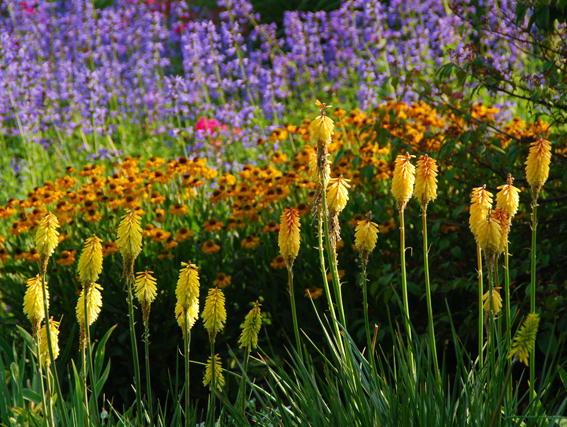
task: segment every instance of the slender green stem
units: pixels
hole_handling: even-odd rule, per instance
[[[511,380],[512,372],[513,360],[509,365],[505,379],[503,385],[496,407],[495,407],[491,422],[490,427],[494,427],[496,425],[498,418],[502,412],[501,409],[502,404],[506,391]]]
[[[509,262],[508,243],[506,243],[505,248],[505,255],[504,259],[505,265],[505,281],[504,285],[505,295],[505,307],[506,329],[506,344],[505,348],[507,352],[510,349],[511,343],[511,330],[512,326],[511,321],[511,312],[510,303],[511,305],[510,296],[510,285]]]
[[[132,288],[132,281],[128,280],[127,290],[128,292],[129,320],[129,324],[131,343],[135,377],[135,388],[137,409],[136,420],[140,426],[142,423],[142,413],[141,391],[140,368],[139,363],[137,343],[135,330],[134,311]]]
[[[190,424],[190,420],[189,416],[190,410],[190,350],[190,332],[188,326],[188,314],[186,309],[184,309],[184,347],[185,379],[185,426],[188,427]]]
[[[86,416],[87,416],[88,424],[89,426],[92,422],[90,416],[90,412],[88,396],[88,389],[87,380],[89,373],[88,367],[91,364],[87,364],[87,358],[90,357],[90,353],[88,351],[89,347],[90,335],[90,329],[88,315],[88,296],[90,291],[90,287],[94,285],[86,283],[83,290],[84,294],[84,306],[85,328],[85,342],[82,343],[83,359],[83,372],[84,392]]]
[[[363,301],[364,315],[367,345],[368,358],[369,358],[372,369],[373,374],[377,373],[375,363],[374,354],[370,332],[369,315],[368,311],[367,280],[366,266],[367,262],[367,258],[362,260],[362,269],[363,291]]]
[[[322,205],[325,236],[325,243],[327,247],[327,253],[329,260],[329,264],[331,272],[333,284],[340,320],[344,328],[346,329],[346,319],[344,311],[341,288],[337,265],[336,253],[331,246],[330,239],[328,219],[328,213],[326,197],[326,182],[323,182],[322,199]]]
[[[302,351],[297,318],[294,289],[293,286],[293,277],[292,266],[288,264],[287,268],[288,274],[289,294],[290,292],[291,305],[293,321],[295,338],[296,342],[297,351],[301,359],[303,359],[302,355]]]
[[[537,196],[534,196],[532,203],[532,231],[531,254],[531,271],[530,294],[530,312],[535,314],[536,310],[536,242],[537,220]],[[535,345],[532,349],[529,362],[530,368],[530,380],[529,384],[530,394],[530,399],[535,399]],[[535,405],[531,406],[535,408]]]
[[[432,309],[431,292],[429,272],[428,254],[429,250],[428,246],[427,227],[427,216],[426,205],[422,210],[423,243],[424,261],[424,270],[426,290],[426,296],[428,309],[429,327],[429,332],[431,352],[434,362],[435,372],[436,378],[439,384],[441,383],[441,378],[438,363],[433,317]]]
[[[493,300],[494,278],[495,257],[492,254],[490,257],[486,256],[486,264],[488,272],[489,284],[488,298],[489,306],[488,317],[487,321],[489,322],[488,335],[488,352],[490,359],[490,366],[492,375],[495,375],[496,364],[495,359],[495,348],[494,311]]]
[[[51,366],[53,367],[53,375],[55,388],[57,395],[57,404],[59,407],[62,422],[64,427],[67,427],[69,423],[64,399],[61,392],[55,360],[53,352],[51,332],[50,330],[49,323],[47,329],[46,327],[49,354]],[[42,279],[42,288],[44,308],[46,319],[49,319],[48,300],[47,301],[46,275],[45,270],[43,270]]]
[[[43,378],[43,371],[41,363],[41,359],[40,354],[41,354],[40,345],[40,333],[37,333],[35,338],[36,344],[36,348],[37,364],[39,373],[39,377],[41,388],[40,387],[41,392],[42,404],[44,413],[44,417],[49,415],[49,410],[47,404]],[[41,324],[40,327],[41,329]]]
[[[413,354],[409,345],[412,339],[411,327],[410,326],[409,307],[407,287],[406,265],[405,254],[405,232],[404,209],[401,209],[399,213],[400,215],[400,246],[401,262],[402,284],[403,301],[404,315],[404,321],[408,339],[408,347],[410,364],[413,370]]]
[[[146,376],[147,398],[147,404],[149,409],[150,419],[150,426],[154,426],[154,420],[152,398],[152,394],[150,370],[149,353],[149,321],[144,321],[145,336],[144,340],[145,348],[145,362]]]
[[[243,368],[241,380],[241,384],[239,392],[241,404],[241,408],[244,413],[246,406],[246,384],[247,370],[249,361],[250,353],[250,347],[247,347],[245,351],[245,355],[243,363]]]
[[[214,352],[215,344],[213,340],[211,343],[211,357],[212,363],[211,394],[211,404],[209,410],[207,412],[211,414],[210,425],[211,427],[215,426],[216,411],[215,404],[217,388],[217,384],[216,377],[217,375],[215,371],[216,369],[215,350]]]
[[[344,349],[342,343],[342,339],[337,322],[337,318],[334,305],[333,299],[331,295],[327,277],[326,273],[326,269],[324,256],[323,237],[323,213],[319,211],[318,226],[318,244],[319,258],[321,269],[324,288],[330,311],[331,315],[331,322],[335,331],[336,338],[337,342],[340,347],[342,354],[344,354]]]
[[[484,336],[484,319],[483,298],[484,294],[483,289],[483,280],[482,259],[481,250],[479,245],[477,243],[477,258],[478,280],[478,300],[479,311],[478,320],[478,341],[479,363],[479,367],[482,368],[483,366],[483,358]]]

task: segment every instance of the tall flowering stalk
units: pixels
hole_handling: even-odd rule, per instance
[[[129,322],[129,328],[135,377],[135,386],[137,409],[136,419],[140,424],[142,419],[141,384],[141,379],[135,326],[134,315],[133,288],[135,283],[134,270],[134,264],[136,259],[141,252],[142,248],[142,230],[140,224],[140,218],[135,210],[130,210],[122,218],[118,228],[117,237],[117,246],[123,258],[123,273],[122,277],[126,279],[126,288],[128,296]]]
[[[400,245],[402,282],[402,287],[405,325],[408,336],[408,340],[411,341],[412,334],[411,334],[408,297],[407,292],[407,283],[405,259],[405,235],[404,210],[412,196],[415,182],[415,168],[411,163],[411,158],[416,157],[407,153],[404,155],[400,155],[396,158],[391,190],[397,202],[400,218]]]
[[[477,259],[478,281],[479,285],[478,294],[478,330],[479,366],[483,367],[484,328],[483,296],[484,294],[482,260],[481,248],[478,243],[477,232],[477,228],[482,220],[486,218],[488,211],[492,205],[492,194],[486,190],[486,186],[484,185],[481,187],[474,188],[472,192],[471,199],[469,225],[477,243]]]
[[[313,203],[313,212],[317,215],[318,225],[318,229],[317,233],[318,239],[319,258],[324,288],[328,303],[332,320],[332,325],[335,331],[335,335],[342,352],[344,353],[343,345],[339,328],[334,304],[327,278],[325,261],[324,256],[324,248],[323,239],[326,238],[329,259],[329,263],[332,264],[327,218],[327,207],[326,194],[327,184],[330,178],[330,167],[328,157],[328,145],[331,141],[332,136],[334,132],[334,125],[333,120],[326,116],[326,109],[332,107],[318,101],[315,104],[320,107],[320,114],[310,125],[311,141],[317,146],[317,153],[315,162],[316,168],[316,182],[317,188]],[[335,281],[335,273],[331,264],[331,269],[333,280],[336,287],[339,284],[338,273]],[[339,308],[343,306],[339,300],[337,302],[341,316],[341,321],[344,325],[344,315]]]
[[[258,336],[262,323],[261,305],[257,300],[253,307],[246,316],[244,322],[241,326],[242,328],[242,332],[238,342],[239,342],[240,348],[245,350],[245,354],[243,366],[243,371],[239,393],[241,400],[241,406],[243,411],[245,409],[246,395],[246,379],[248,363],[251,350],[257,348],[258,344]]]
[[[541,136],[538,141],[531,143],[528,157],[526,161],[526,177],[532,192],[532,213],[531,217],[532,227],[531,258],[530,306],[530,310],[533,315],[536,311],[536,253],[537,247],[536,243],[537,219],[537,201],[539,194],[549,175],[549,170],[551,159],[551,144]],[[534,384],[535,382],[535,348],[532,347],[530,361],[530,397],[535,398]]]
[[[493,293],[495,287],[494,282],[494,273],[496,265],[496,258],[502,243],[502,229],[499,221],[489,210],[486,218],[479,223],[476,229],[477,235],[477,240],[478,244],[485,255],[485,262],[488,270],[489,286],[488,297],[489,307],[487,320],[489,324],[489,331],[488,340],[491,368],[495,373],[495,331],[494,327],[495,313],[495,309]]]
[[[300,225],[299,214],[297,210],[288,207],[281,216],[281,221],[278,239],[280,252],[285,260],[288,274],[288,290],[290,294],[291,305],[295,337],[298,354],[302,357],[302,351],[297,318],[294,289],[293,286],[293,263],[298,254],[300,246]]]
[[[182,328],[184,341],[185,383],[185,425],[189,427],[190,423],[189,415],[190,411],[190,347],[191,329],[198,318],[199,308],[200,281],[199,276],[198,267],[190,261],[187,263],[182,262],[182,268],[179,275],[176,290],[177,303],[175,309],[176,318],[180,327]]]
[[[209,290],[202,316],[205,328],[208,332],[211,346],[211,354],[205,375],[204,383],[209,386],[211,391],[210,410],[207,411],[207,421],[214,423],[215,417],[215,389],[221,390],[224,383],[224,379],[221,372],[220,358],[215,353],[215,345],[216,335],[223,330],[227,317],[225,306],[225,298],[221,289],[216,287]]]
[[[417,169],[414,196],[419,200],[422,214],[423,245],[424,259],[424,270],[428,311],[430,345],[434,361],[436,377],[439,383],[441,379],[438,363],[432,308],[429,272],[428,254],[429,250],[427,236],[427,209],[428,203],[436,199],[437,195],[437,181],[436,177],[438,172],[436,161],[427,155],[421,155],[417,163]]]
[[[358,222],[355,232],[355,244],[359,251],[362,264],[363,298],[364,314],[368,354],[372,367],[375,371],[374,350],[370,335],[370,328],[368,310],[367,285],[367,276],[366,271],[369,255],[375,247],[378,237],[378,226],[372,221],[372,212],[367,212],[366,219]]]
[[[499,191],[496,195],[496,201],[497,207],[504,209],[508,212],[510,225],[511,225],[511,221],[516,214],[519,206],[519,197],[520,189],[513,186],[514,179],[509,173],[507,176],[507,183],[498,187]],[[511,345],[511,330],[510,295],[510,285],[509,262],[508,239],[506,239],[504,247],[504,256],[505,278],[504,287],[505,307],[506,329],[506,343],[508,347]]]
[[[90,312],[93,309],[92,304],[91,295],[95,295],[98,291],[96,281],[102,271],[103,258],[101,240],[95,235],[87,239],[79,260],[78,267],[79,276],[83,284],[82,322],[78,311],[77,313],[78,319],[81,324],[81,333],[82,337],[81,341],[83,354],[84,382],[84,392],[86,405],[87,417],[89,411],[88,407],[87,388],[87,372],[90,374],[92,386],[95,398],[95,407],[97,415],[98,413],[98,395],[96,390],[93,365],[92,360],[92,351],[90,337],[90,325],[95,321],[89,318]],[[79,306],[81,302],[79,297]],[[88,370],[87,367],[87,359],[88,361]]]
[[[149,319],[151,304],[155,299],[157,295],[156,279],[152,277],[153,271],[146,271],[137,273],[135,288],[136,297],[140,302],[142,306],[144,326],[145,362],[146,373],[147,403],[149,408],[151,425],[153,425],[153,414],[152,393],[150,372],[149,359]]]

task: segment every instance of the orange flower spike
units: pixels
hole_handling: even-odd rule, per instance
[[[427,155],[421,155],[417,163],[417,169],[414,196],[419,200],[422,207],[425,211],[429,202],[435,200],[437,196],[437,181],[436,177],[438,173],[438,168],[435,160]]]
[[[299,251],[300,245],[300,225],[299,214],[297,210],[292,208],[287,208],[281,216],[281,221],[278,241],[281,254],[286,261],[288,266],[291,267]]]
[[[415,181],[415,168],[411,163],[411,158],[415,157],[406,152],[406,156],[402,155],[398,156],[395,162],[395,166],[392,183],[392,192],[397,201],[400,210],[404,210],[412,195]]]

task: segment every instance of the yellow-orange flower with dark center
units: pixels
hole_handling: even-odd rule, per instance
[[[213,241],[209,240],[205,242],[202,247],[202,251],[206,254],[211,254],[219,251],[220,250],[220,246],[216,245]]]
[[[180,216],[182,215],[186,215],[188,212],[188,207],[179,203],[175,204],[170,206],[169,209],[169,213]]]
[[[59,259],[56,262],[61,266],[68,266],[74,263],[76,260],[75,256],[76,252],[75,250],[67,251],[69,250],[63,250],[61,254]]]
[[[274,258],[274,260],[269,264],[275,269],[282,269],[286,267],[286,263],[285,258],[281,255],[279,255]]]
[[[249,249],[254,249],[260,243],[260,239],[258,237],[251,235],[250,235],[241,241],[242,248],[243,247]]]
[[[471,230],[476,237],[477,235],[477,228],[480,223],[486,218],[488,211],[491,208],[493,200],[492,197],[492,193],[486,190],[485,186],[474,188],[471,196],[471,200],[469,224]]]
[[[349,198],[347,189],[351,187],[349,184],[350,180],[340,177],[330,179],[327,189],[327,199],[328,207],[331,212],[339,213],[343,210],[346,205]]]
[[[438,171],[437,165],[435,160],[427,155],[421,155],[417,163],[417,168],[415,185],[414,196],[420,201],[422,208],[426,209],[428,203],[436,199],[437,195],[437,180],[436,178]]]
[[[531,143],[528,157],[525,163],[526,165],[526,177],[528,182],[532,189],[533,195],[537,198],[540,190],[547,180],[549,173],[549,167],[551,159],[551,144],[544,138],[540,137],[538,141]]]
[[[415,168],[411,163],[412,156],[408,153],[405,155],[399,155],[395,162],[395,168],[393,174],[392,186],[391,190],[398,204],[398,209],[403,210],[406,206],[412,195],[415,181]]]
[[[224,225],[224,224],[213,217],[214,218],[211,218],[203,224],[203,226],[204,230],[213,232],[214,231],[218,231],[222,229]]]
[[[194,236],[194,231],[190,230],[186,227],[182,226],[178,231],[178,233],[174,233],[174,236],[177,241],[182,242],[189,240],[190,238]]]
[[[281,216],[280,228],[278,241],[281,254],[288,264],[291,267],[299,251],[300,245],[300,223],[298,211],[292,208],[286,208]]]
[[[214,281],[214,285],[220,288],[224,288],[228,287],[231,283],[231,276],[224,273],[218,273],[218,274]]]

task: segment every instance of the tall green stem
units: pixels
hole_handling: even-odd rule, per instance
[[[511,305],[510,296],[510,283],[509,264],[509,260],[508,243],[506,243],[505,248],[505,255],[504,259],[505,265],[505,281],[504,285],[505,295],[505,304],[506,332],[506,344],[505,348],[507,352],[510,348],[511,344],[511,330],[512,326],[511,321],[511,312],[510,303]]]
[[[294,289],[293,286],[293,277],[292,266],[288,264],[287,268],[288,274],[288,281],[291,304],[292,313],[294,329],[297,351],[301,359],[303,359],[299,332],[296,309]]]
[[[141,388],[140,371],[136,335],[135,331],[134,312],[132,289],[132,281],[128,279],[128,295],[129,317],[129,324],[130,334],[135,376],[135,388],[137,409],[136,420],[140,426],[142,423],[142,417]]]
[[[426,205],[422,210],[423,245],[424,259],[424,270],[426,290],[426,296],[428,309],[429,327],[429,332],[431,353],[434,360],[435,374],[438,382],[440,385],[441,381],[437,355],[435,335],[433,318],[429,272],[428,257],[429,247],[428,249],[427,226],[427,216]]]
[[[481,251],[480,247],[477,242],[477,258],[478,280],[478,305],[479,309],[478,320],[478,341],[479,363],[479,367],[482,368],[483,366],[483,358],[484,336],[484,319],[483,298],[484,294],[483,289],[483,281],[482,258]]]
[[[46,327],[49,354],[51,365],[53,369],[53,373],[54,383],[57,395],[57,404],[59,407],[62,422],[64,427],[67,427],[69,423],[64,399],[61,392],[55,360],[53,352],[52,343],[51,333],[49,323],[47,323],[47,329]],[[43,270],[42,279],[42,288],[44,308],[46,319],[49,319],[49,315],[47,295],[46,282],[46,275],[45,270]]]
[[[530,295],[530,312],[535,314],[536,310],[536,241],[537,219],[537,194],[532,201],[532,231],[531,254],[531,272]],[[535,347],[534,345],[531,352],[529,366],[530,364],[530,381],[529,385],[530,391],[530,399],[535,399]]]
[[[329,264],[333,281],[333,287],[337,301],[337,305],[339,313],[340,320],[344,328],[346,329],[346,319],[344,311],[341,288],[337,265],[336,253],[331,246],[328,221],[328,213],[326,197],[326,182],[323,182],[322,199],[323,218],[324,222],[325,239],[325,243],[327,247],[327,253],[329,260]]]
[[[334,305],[333,299],[331,295],[327,277],[326,273],[326,269],[324,256],[323,237],[323,213],[319,211],[318,226],[318,242],[319,258],[324,288],[329,307],[330,312],[331,316],[331,322],[335,331],[336,339],[343,355],[344,353],[344,349],[342,344],[342,340],[339,328],[337,322],[337,318]]]
[[[494,255],[487,256],[485,252],[486,258],[486,264],[488,272],[489,283],[488,300],[489,304],[488,319],[489,324],[488,333],[488,354],[490,358],[490,366],[492,374],[495,375],[496,364],[495,359],[495,346],[494,313],[493,298],[494,280],[494,268],[496,263]]]
[[[405,327],[407,332],[408,340],[408,346],[412,339],[412,335],[410,326],[409,307],[407,288],[406,264],[405,253],[405,232],[404,209],[400,209],[400,247],[401,261],[402,283],[403,302],[404,314],[404,319]],[[411,365],[413,368],[413,355],[410,349],[409,359],[410,358]]]
[[[185,381],[185,426],[188,427],[190,424],[190,420],[189,416],[190,410],[190,361],[189,357],[190,353],[190,332],[188,326],[188,314],[186,309],[184,309],[184,351]]]
[[[82,344],[83,373],[84,396],[85,402],[85,412],[87,420],[87,425],[91,424],[90,412],[88,396],[88,388],[87,384],[88,372],[87,362],[88,344],[90,340],[90,331],[88,315],[88,294],[92,285],[87,283],[85,284],[83,289],[84,295],[84,310],[85,334],[84,341]]]
[[[40,345],[40,332],[37,332],[35,339],[36,348],[37,364],[39,373],[39,377],[41,388],[40,387],[41,393],[42,403],[44,414],[44,416],[49,416],[49,411],[47,403],[45,390],[44,386],[43,375],[43,371],[41,363],[41,359],[40,354],[41,354]],[[40,327],[41,329],[41,324]]]
[[[214,350],[215,344],[213,340],[211,343],[211,355],[212,367],[211,390],[211,402],[209,410],[207,415],[211,414],[210,422],[209,426],[214,427],[215,425],[215,420],[216,416],[215,413],[216,411],[215,404],[217,388],[217,381],[215,352]]]
[[[367,258],[362,260],[362,269],[363,291],[363,301],[364,315],[367,345],[368,358],[369,358],[373,373],[374,374],[376,373],[376,369],[373,350],[371,337],[370,333],[370,329],[368,308],[367,285],[367,277],[366,270]]]
[[[145,352],[145,362],[146,376],[147,398],[147,404],[149,409],[150,419],[150,426],[154,426],[154,421],[152,399],[152,394],[150,370],[149,355],[149,322],[144,320],[145,338],[144,336]]]
[[[241,404],[241,408],[244,412],[246,408],[246,383],[247,371],[250,354],[250,347],[246,347],[244,360],[243,363],[243,368],[239,393]]]

